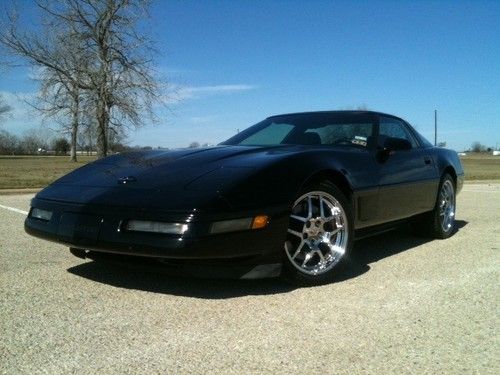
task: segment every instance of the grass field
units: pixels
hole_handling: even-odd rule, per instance
[[[89,156],[80,156],[78,163],[73,163],[69,162],[69,158],[64,156],[0,156],[0,189],[11,189],[34,188],[44,187],[59,177],[91,161],[95,160],[95,157]],[[496,156],[480,154],[470,154],[461,158],[466,175],[466,180],[489,180],[500,179],[500,156]]]
[[[491,154],[476,154],[470,153],[460,158],[464,168],[466,180],[495,180],[500,179],[500,156],[494,156]]]
[[[77,163],[69,162],[69,157],[65,156],[0,156],[0,189],[40,188],[47,185],[56,179],[73,170],[84,165],[89,162],[95,160],[95,156],[79,156]]]

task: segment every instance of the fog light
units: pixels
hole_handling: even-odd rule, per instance
[[[268,216],[262,215],[254,217],[214,222],[211,227],[210,232],[212,234],[225,233],[229,232],[246,230],[253,229],[259,229],[265,227],[268,223]]]
[[[33,209],[31,213],[31,217],[34,218],[46,221],[48,221],[50,220],[52,216],[52,212],[50,211],[45,210],[37,208],[33,208]]]
[[[134,220],[129,220],[124,228],[129,231],[160,233],[181,235],[188,230],[188,225],[179,223],[170,223],[150,221]]]

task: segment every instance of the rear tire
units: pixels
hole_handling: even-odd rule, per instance
[[[310,185],[303,190],[293,205],[289,223],[288,233],[284,246],[283,275],[285,279],[299,285],[318,285],[331,282],[347,264],[354,239],[354,230],[352,208],[342,191],[327,180],[320,183]]]

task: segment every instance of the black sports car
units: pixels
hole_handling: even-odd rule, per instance
[[[135,260],[148,257],[168,268],[201,275],[253,278],[283,275],[296,282],[314,284],[328,281],[347,260],[355,239],[386,230],[407,219],[417,220],[433,237],[446,238],[454,232],[455,196],[462,188],[464,172],[456,152],[434,147],[402,119],[391,115],[367,111],[333,111],[290,114],[269,117],[215,147],[172,151],[153,151],[118,154],[91,163],[64,176],[37,194],[25,223],[26,232],[35,236],[67,244],[74,255],[95,259],[119,257]]]

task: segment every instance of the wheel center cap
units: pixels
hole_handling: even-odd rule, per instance
[[[321,235],[323,231],[323,222],[321,219],[317,218],[313,218],[308,221],[305,226],[304,231],[309,237],[317,237]]]

